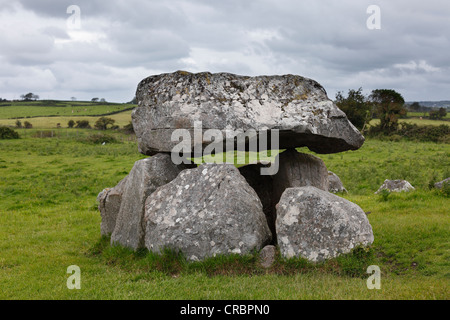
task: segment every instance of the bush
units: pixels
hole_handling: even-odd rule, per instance
[[[385,202],[389,200],[388,199],[391,194],[391,192],[390,191],[386,189],[382,189],[380,193],[379,192],[380,200]]]
[[[68,123],[68,128],[72,128],[76,125],[75,124],[74,120],[69,120]]]
[[[26,121],[24,122],[24,126],[27,130],[28,129],[32,128],[32,124],[30,122]]]
[[[397,129],[393,131],[388,133],[383,130],[380,125],[374,126],[369,129],[368,136],[375,137],[388,137],[388,140],[395,141],[399,141],[400,137],[415,141],[421,141],[428,142],[426,141],[437,142],[446,142],[450,141],[450,126],[446,125],[434,126],[430,125],[426,126],[420,126],[416,124],[402,123]]]
[[[80,120],[76,121],[76,128],[91,128],[91,127],[88,120]]]
[[[22,128],[22,124],[20,120],[17,120],[15,123],[16,127],[18,128]]]
[[[450,182],[444,182],[442,187],[440,191],[444,196],[449,197],[450,197]]]
[[[0,127],[0,139],[19,139],[19,134],[11,128],[5,127],[1,126],[3,127]]]
[[[115,120],[111,118],[106,117],[102,117],[98,119],[95,124],[94,127],[99,130],[107,130],[108,125],[112,125],[111,126],[115,123]]]

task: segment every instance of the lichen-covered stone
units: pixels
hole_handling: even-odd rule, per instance
[[[98,208],[100,212],[101,216],[101,235],[110,235],[114,230],[116,222],[117,216],[119,212],[122,200],[122,196],[128,175],[123,179],[113,188],[107,188],[100,192],[97,198],[98,204],[99,202]]]
[[[170,155],[166,154],[158,154],[149,158],[137,161],[134,165],[127,178],[123,190],[120,208],[117,217],[114,230],[111,236],[111,243],[121,245],[133,249],[144,248],[144,243],[145,228],[143,223],[145,202],[148,196],[158,188],[172,181],[182,171],[188,167],[181,165],[177,166],[172,163]]]
[[[276,259],[276,247],[272,245],[268,245],[263,248],[260,252],[259,259],[260,263],[263,268],[270,268],[274,263]]]
[[[365,246],[372,244],[374,239],[371,226],[363,210],[354,203],[323,190],[308,186],[309,187],[289,188],[284,192],[277,206],[277,219],[276,226],[279,246],[282,256],[289,258],[294,257],[302,257],[313,262],[318,262],[350,252],[354,248],[360,245]]]
[[[277,203],[281,196],[281,195],[287,188],[309,186],[313,186],[322,190],[328,190],[329,181],[328,178],[328,170],[323,160],[313,155],[298,152],[294,149],[289,149],[278,155],[279,159],[279,169],[274,178],[274,196]]]
[[[375,193],[375,194],[379,194],[383,190],[387,190],[391,192],[408,192],[416,189],[407,181],[405,180],[390,180],[386,179],[383,184]]]
[[[328,171],[323,161],[319,158],[315,156],[298,152],[294,149],[289,149],[276,156],[279,163],[278,172],[272,176],[268,175],[261,175],[261,168],[267,166],[267,164],[261,163],[247,165],[239,168],[240,173],[244,176],[249,184],[256,192],[261,200],[268,224],[273,236],[273,244],[277,244],[277,239],[275,227],[276,215],[276,211],[275,207],[284,191],[288,188],[308,186],[313,186],[323,190],[328,190]]]
[[[450,185],[450,177],[442,181],[438,182],[434,184],[434,187],[438,189],[442,189],[445,185]]]
[[[276,129],[280,131],[280,149],[294,148],[306,146],[317,153],[333,153],[360,148],[364,141],[364,137],[360,133],[349,121],[346,116],[328,97],[323,87],[317,81],[294,75],[245,77],[227,73],[212,74],[207,72],[195,74],[179,71],[174,73],[157,75],[146,78],[139,83],[136,94],[139,106],[132,113],[133,126],[136,133],[140,152],[150,155],[160,152],[171,152],[178,141],[172,142],[171,137],[174,129],[189,129],[193,138],[194,123],[201,120],[203,130],[210,129],[220,130],[225,138],[228,132],[244,132],[252,129],[259,133]],[[202,140],[202,148],[206,147],[212,141]],[[194,140],[190,146],[194,147]]]
[[[181,251],[189,260],[199,260],[221,254],[246,254],[255,250],[259,250],[271,240],[271,234],[264,216],[261,203],[255,192],[248,184],[233,165],[219,164],[206,164],[194,169],[182,171],[172,182],[159,188],[147,198],[145,210],[146,229],[145,244],[150,251],[158,253],[165,248]]]
[[[344,192],[347,193],[347,191],[339,177],[334,173],[330,171],[328,171],[328,178],[329,182],[328,191],[332,193]]]

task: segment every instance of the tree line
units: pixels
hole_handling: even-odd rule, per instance
[[[403,96],[394,90],[390,89],[379,89],[373,90],[369,96],[365,96],[362,92],[364,89],[360,88],[356,90],[350,89],[346,97],[340,90],[336,95],[335,103],[347,116],[350,121],[361,131],[366,131],[369,123],[373,118],[380,118],[380,124],[373,129],[381,132],[390,133],[398,130],[398,119],[407,115],[407,110]],[[429,111],[430,119],[440,119],[446,116],[447,113],[445,107],[438,110]],[[411,105],[412,109],[417,107],[417,103]]]

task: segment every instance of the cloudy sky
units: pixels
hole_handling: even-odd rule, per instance
[[[137,0],[57,0],[0,0],[0,97],[14,99],[27,92],[38,94],[43,99],[68,99],[89,100],[94,97],[104,98],[108,101],[125,102],[132,100],[139,81],[150,75],[183,70],[194,72],[229,72],[244,75],[296,74],[314,79],[324,86],[330,98],[334,100],[336,92],[362,87],[366,95],[373,89],[394,89],[401,93],[407,101],[436,100],[450,100],[450,1],[442,0],[413,1],[361,0],[190,0],[151,1]],[[367,10],[372,4],[380,8],[380,20]],[[370,27],[380,23],[380,29],[368,29],[368,19]]]

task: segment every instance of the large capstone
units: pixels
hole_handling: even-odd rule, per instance
[[[256,193],[248,184],[245,179],[233,165],[218,164],[209,164],[181,172],[176,179],[158,189],[147,198],[145,212],[146,228],[145,245],[150,251],[158,253],[165,249],[179,250],[190,260],[199,260],[221,254],[246,254],[264,247],[271,240],[271,234],[264,215],[261,202]]]
[[[145,228],[143,223],[145,202],[148,196],[159,187],[166,184],[175,179],[178,174],[187,167],[183,165],[176,166],[172,163],[170,155],[166,154],[158,154],[153,157],[141,160],[136,162],[126,179],[125,184],[121,186],[122,193],[120,206],[115,223],[114,229],[111,236],[111,243],[121,245],[133,249],[144,248],[144,234]]]
[[[277,216],[276,227],[280,251],[283,256],[288,258],[295,257],[302,257],[313,262],[318,262],[347,253],[357,246],[366,246],[372,244],[374,239],[371,226],[364,211],[357,205],[347,200],[325,191],[309,186],[310,187],[288,188],[283,194],[277,206]]]
[[[196,144],[202,150],[212,142],[233,140],[236,133],[255,132],[257,137],[273,130],[279,130],[279,149],[286,149],[306,146],[311,150],[321,154],[335,153],[348,150],[356,150],[362,146],[364,138],[350,122],[345,115],[328,97],[323,87],[314,80],[294,75],[248,77],[225,73],[212,74],[207,72],[195,74],[179,71],[174,73],[151,76],[141,81],[136,92],[138,107],[132,112],[132,123],[138,139],[139,152],[150,155],[160,152],[170,152],[181,142],[188,143],[192,150]],[[223,139],[202,136],[198,139],[194,139],[194,130],[197,122],[201,122],[201,131],[215,128]],[[185,141],[177,135],[174,139],[172,135],[175,129],[187,129],[192,139]],[[270,144],[261,143],[258,149],[270,148]]]

